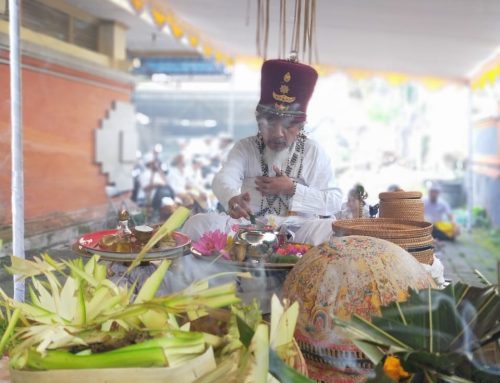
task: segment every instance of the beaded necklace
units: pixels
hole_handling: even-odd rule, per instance
[[[299,179],[302,173],[303,165],[305,142],[307,138],[303,133],[299,133],[295,143],[295,149],[292,155],[288,160],[285,172],[285,175],[292,178]],[[283,196],[279,195],[267,195],[265,196],[261,196],[260,210],[254,215],[259,216],[263,216],[267,214],[273,214],[280,215],[283,207],[287,213],[289,208],[289,201],[292,196],[287,195]],[[260,163],[263,176],[269,176],[269,167],[264,158],[264,153],[265,145],[262,136],[259,132],[256,137],[256,142],[260,156]],[[298,161],[298,169],[295,177],[291,177],[291,174],[294,169]],[[274,205],[277,201],[277,206]]]

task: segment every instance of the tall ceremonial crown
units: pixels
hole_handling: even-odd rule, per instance
[[[296,60],[274,59],[276,60],[268,60],[263,63],[261,71],[261,94],[259,103],[257,106],[257,112],[262,113],[270,113],[282,117],[294,117],[294,121],[299,122],[303,122],[306,120],[308,103],[313,93],[318,76],[317,72],[313,67],[300,63]]]

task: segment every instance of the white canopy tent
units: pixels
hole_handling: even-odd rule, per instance
[[[335,66],[340,69],[363,69],[375,71],[390,71],[420,76],[424,75],[455,79],[467,79],[500,48],[500,2],[495,0],[317,0],[317,43],[319,54],[319,64]],[[181,38],[176,39],[168,27],[157,28],[150,14],[151,8],[174,16],[175,23],[181,26],[186,34],[196,35],[201,45],[209,44],[226,55],[233,56],[256,56],[257,0],[141,0],[136,2],[144,5],[137,13],[130,0],[115,0],[95,1],[67,0],[71,4],[100,17],[119,21],[128,26],[127,47],[131,54],[142,53],[167,55],[198,54],[201,49],[192,46]],[[278,49],[279,0],[270,0],[270,25],[268,57],[276,57]],[[293,24],[293,8],[296,0],[286,0],[287,8],[286,19],[288,46]]]
[[[383,71],[393,71],[417,75],[428,75],[452,78],[466,78],[500,46],[500,1],[493,0],[317,0],[317,35],[320,64],[328,64],[343,68],[356,68]],[[167,2],[179,18],[196,27],[228,53],[250,55],[255,55],[256,0],[214,0],[210,1],[184,0],[171,0]],[[277,55],[277,42],[279,9],[279,1],[271,1],[270,40],[268,56]],[[293,1],[288,0],[287,27],[290,32],[293,24]]]

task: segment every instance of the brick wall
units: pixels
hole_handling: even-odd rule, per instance
[[[106,116],[106,112],[115,100],[129,101],[131,92],[130,85],[29,57],[23,57],[23,102],[25,193],[25,216],[28,221],[60,212],[70,212],[106,204],[105,186],[107,181],[94,161],[94,131],[99,125],[99,121]],[[10,192],[11,182],[9,78],[8,52],[0,50],[0,224],[10,222]]]

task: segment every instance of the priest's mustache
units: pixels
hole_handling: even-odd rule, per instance
[[[270,141],[269,139],[269,144],[275,146],[286,146],[287,144],[287,143],[286,139],[271,139]]]

